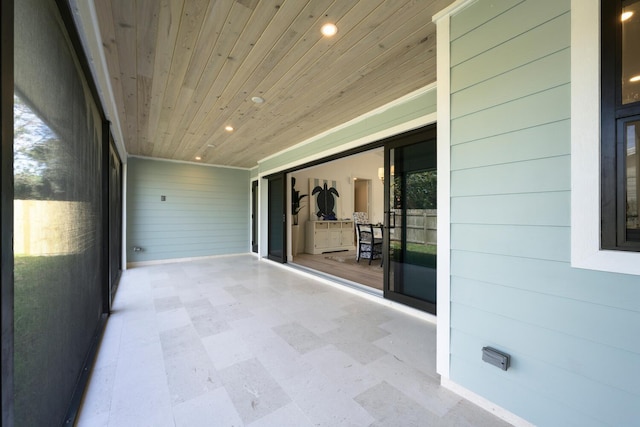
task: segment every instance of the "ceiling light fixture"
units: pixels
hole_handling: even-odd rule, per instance
[[[228,132],[233,132],[234,130],[234,128],[232,126],[228,125],[226,127],[225,125],[225,130]]]
[[[639,82],[640,80],[640,75],[637,75],[632,77],[628,80],[631,82]]]
[[[326,23],[328,24],[324,24],[321,28],[321,32],[324,36],[329,37],[333,36],[337,33],[338,29],[336,25],[331,23]]]
[[[251,101],[257,104],[260,104],[264,102],[264,99],[258,96],[255,96],[251,98]]]
[[[200,156],[196,156],[195,159],[195,160],[200,161],[201,159],[201,157]]]
[[[623,12],[621,16],[621,21],[623,21],[623,22],[627,20],[633,16],[634,12],[632,11],[625,11],[627,12]]]

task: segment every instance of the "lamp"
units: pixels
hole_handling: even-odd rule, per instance
[[[380,167],[379,169],[378,167],[378,176],[381,181],[384,182],[384,167]]]

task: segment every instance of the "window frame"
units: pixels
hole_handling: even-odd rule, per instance
[[[600,0],[571,0],[571,183],[571,267],[628,274],[640,275],[640,253],[631,251],[609,250],[601,248],[601,211],[600,194],[601,190],[600,147],[601,124],[600,61]]]
[[[601,39],[601,168],[601,216],[602,220],[601,245],[603,249],[630,251],[640,251],[640,241],[627,240],[625,211],[626,197],[624,123],[636,119],[640,112],[640,102],[623,105],[622,98],[620,77],[622,73],[622,27],[620,19],[622,7],[622,1],[600,1],[601,13],[600,23]]]

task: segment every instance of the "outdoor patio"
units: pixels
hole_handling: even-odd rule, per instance
[[[362,296],[250,255],[240,255],[190,262],[134,268],[124,272],[79,418],[79,426],[364,426],[499,426],[507,424],[482,409],[441,387],[435,369],[435,325],[425,320],[376,302],[373,296]]]

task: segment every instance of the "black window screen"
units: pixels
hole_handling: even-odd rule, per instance
[[[102,118],[74,50],[55,0],[15,0],[14,64],[15,75],[14,118],[14,228],[15,298],[14,303],[15,425],[28,426],[62,425],[94,334],[103,314],[103,291],[101,287],[102,215],[101,152]]]
[[[114,147],[113,141],[110,137],[109,181],[109,278],[110,294],[110,298],[113,299],[121,273],[122,239],[121,240],[122,218],[122,209],[121,205],[122,197],[121,162]]]

